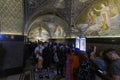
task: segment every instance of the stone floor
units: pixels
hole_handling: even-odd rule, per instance
[[[39,77],[39,73],[36,72],[35,75],[35,80],[65,80],[65,77],[61,77],[59,74],[58,76],[56,70],[50,71],[49,73],[49,77],[51,78],[47,79],[45,76],[47,72],[44,70],[43,73],[43,78],[41,78]]]
[[[39,75],[40,73],[39,72],[35,72],[35,76],[34,79],[36,80],[65,80],[65,78],[63,78],[59,75],[56,74],[55,69],[53,72],[52,70],[49,74],[50,78],[48,79],[45,77],[45,75],[46,71],[43,71],[44,75],[43,73],[43,78],[40,78]],[[1,80],[20,80],[20,76],[22,74],[18,74],[16,75],[12,75],[7,77],[1,78],[0,79]],[[31,80],[30,77],[31,76],[27,77],[28,74],[32,74],[30,72],[26,72],[25,75],[26,76],[22,79],[21,80]]]
[[[23,73],[9,76],[1,78],[0,79],[0,80],[65,80],[65,78],[62,78],[59,74],[58,76],[55,68],[54,66],[54,68],[52,67],[51,71],[49,73],[50,78],[48,79],[44,76],[48,73],[47,72],[44,68],[41,74],[40,72],[39,72],[34,69],[36,69],[32,62],[34,62],[32,60],[28,60],[26,63],[26,67],[24,69]],[[42,74],[43,76],[43,78],[40,78],[39,75]],[[31,79],[31,78],[32,78],[33,79]]]

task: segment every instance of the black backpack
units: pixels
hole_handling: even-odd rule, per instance
[[[74,76],[76,79],[74,80],[95,80],[94,70],[92,66],[92,64],[89,60],[86,60],[82,61],[82,62],[78,68],[74,70]]]

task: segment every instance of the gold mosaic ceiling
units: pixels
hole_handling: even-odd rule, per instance
[[[22,3],[23,0],[0,0],[0,30],[2,34],[22,34],[23,22],[23,9],[22,5],[23,1]]]

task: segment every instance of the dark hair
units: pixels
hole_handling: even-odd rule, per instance
[[[107,58],[107,57],[106,53],[107,54],[110,52],[116,53],[116,50],[112,48],[110,48],[106,50],[103,52],[103,57],[106,58]]]
[[[108,49],[103,52],[103,58],[108,65],[111,64],[111,61],[106,54],[109,54],[107,53],[112,52],[116,54],[116,53],[115,49],[111,48]]]
[[[106,50],[102,53],[105,54],[106,54],[110,52],[116,52],[116,50],[112,48]]]

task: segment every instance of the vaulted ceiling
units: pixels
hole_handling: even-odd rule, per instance
[[[69,37],[74,37],[81,36],[81,34],[83,34],[87,37],[109,37],[113,36],[118,37],[120,36],[120,14],[119,16],[120,8],[120,1],[118,0],[0,0],[0,8],[1,6],[0,13],[0,32],[4,34],[6,33],[23,34],[29,37],[33,37],[33,38],[37,37],[42,38],[59,38],[64,37],[62,38]],[[42,37],[40,36],[40,32],[43,32]],[[104,12],[107,14],[101,15]],[[100,5],[103,5],[105,8],[104,8]],[[106,8],[106,12],[105,11]]]

